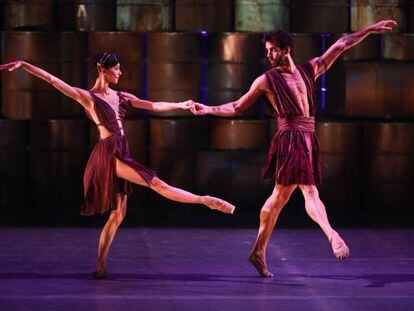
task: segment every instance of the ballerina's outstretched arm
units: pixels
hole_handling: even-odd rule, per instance
[[[127,98],[131,103],[133,107],[146,110],[158,112],[164,112],[179,109],[187,110],[193,108],[196,103],[192,100],[186,100],[188,101],[173,103],[175,102],[154,102],[137,98],[137,97],[132,94],[126,92],[122,92],[125,98]]]
[[[62,80],[58,78],[44,70],[27,62],[23,61],[14,61],[6,64],[0,65],[0,71],[4,70],[13,71],[19,68],[21,68],[25,70],[29,73],[45,81],[67,96],[73,99],[79,103],[87,109],[91,108],[91,98],[89,93],[85,90],[71,86]]]

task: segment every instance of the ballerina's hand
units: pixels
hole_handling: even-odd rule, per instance
[[[182,109],[189,110],[193,111],[192,110],[194,106],[195,104],[196,103],[192,100],[189,100],[185,101],[181,103],[182,107]]]
[[[189,110],[195,115],[203,115],[207,114],[207,110],[205,109],[208,107],[200,103],[195,103],[193,108]]]
[[[6,64],[0,65],[0,71],[3,70],[13,71],[18,68],[21,67],[22,63],[21,61],[13,61],[15,62],[11,62]]]

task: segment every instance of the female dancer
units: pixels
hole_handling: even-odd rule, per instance
[[[122,122],[126,116],[127,107],[131,105],[136,108],[157,111],[167,111],[177,109],[191,109],[194,105],[194,101],[189,101],[177,103],[161,102],[153,102],[139,99],[131,94],[114,90],[109,87],[110,83],[117,83],[121,75],[120,64],[115,54],[106,52],[97,54],[93,59],[99,75],[92,89],[88,91],[79,88],[73,87],[42,69],[23,61],[16,61],[0,66],[0,70],[7,70],[12,71],[20,67],[32,74],[44,80],[69,97],[81,104],[84,108],[88,117],[97,125],[100,133],[100,139],[94,148],[87,164],[84,177],[84,198],[81,210],[81,215],[91,215],[110,211],[110,216],[101,233],[98,250],[98,260],[93,274],[95,278],[105,277],[107,273],[106,261],[109,250],[116,232],[126,213],[127,195],[131,190],[131,182],[139,185],[148,187],[167,198],[178,202],[203,204],[211,208],[227,213],[233,213],[235,207],[226,201],[210,196],[200,196],[171,186],[159,179],[154,171],[147,168],[130,157],[127,141],[125,137]]]

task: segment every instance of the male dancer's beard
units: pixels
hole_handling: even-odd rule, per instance
[[[288,58],[287,56],[283,55],[281,56],[277,59],[275,59],[273,63],[271,62],[272,67],[283,67],[287,65],[289,63]]]

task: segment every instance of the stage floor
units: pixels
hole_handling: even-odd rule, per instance
[[[350,247],[351,257],[345,261],[337,261],[333,256],[327,241],[320,230],[297,230],[281,229],[275,231],[270,242],[268,256],[269,270],[275,273],[275,278],[261,279],[247,261],[246,255],[255,240],[256,230],[224,229],[166,229],[120,228],[110,253],[108,278],[103,280],[92,280],[91,275],[95,262],[97,242],[99,234],[99,229],[42,229],[0,228],[0,310],[192,310],[267,310],[414,310],[414,229],[394,230],[339,230]]]

